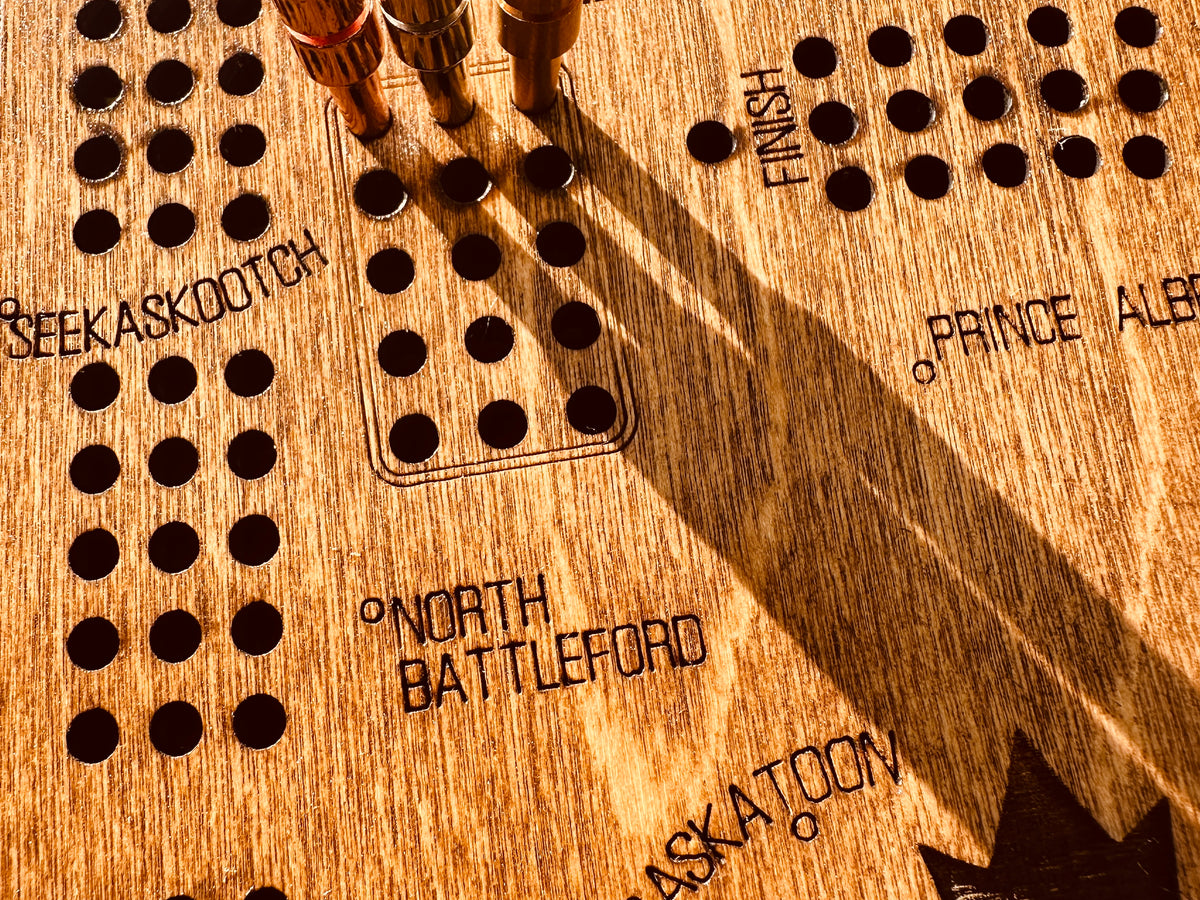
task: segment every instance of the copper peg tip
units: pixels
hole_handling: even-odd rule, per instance
[[[465,60],[473,45],[473,21],[470,0],[382,0],[381,10],[392,42],[402,61],[417,72],[434,119],[447,127],[465,123],[474,112],[475,103],[470,90]]]
[[[371,0],[274,0],[293,47],[310,78],[329,89],[352,132],[365,140],[376,138],[389,128],[392,118],[377,71],[383,56],[382,32],[373,12]]]
[[[582,0],[498,0],[500,11],[500,43],[511,56],[512,94],[515,105],[527,114],[540,113],[550,108],[557,98],[559,73],[562,58],[578,37],[581,22]]]

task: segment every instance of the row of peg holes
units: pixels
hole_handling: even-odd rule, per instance
[[[162,753],[175,757],[186,755],[197,747],[204,727],[199,712],[186,701],[170,701],[159,708],[151,718],[149,728],[151,743]],[[67,637],[67,655],[78,668],[91,672],[102,670],[112,663],[120,649],[120,636],[114,624],[99,615],[79,622]],[[260,693],[244,700],[233,713],[233,730],[241,743],[254,749],[265,749],[279,740],[286,725],[286,714],[276,698]],[[275,606],[261,600],[244,605],[235,615],[229,631],[236,647],[249,656],[262,656],[272,651],[282,639],[283,620]],[[171,664],[181,664],[194,655],[203,638],[199,621],[186,610],[174,609],[159,615],[149,631],[149,644],[156,658]],[[76,716],[67,732],[68,753],[82,762],[93,764],[108,758],[119,743],[119,729],[113,716],[106,709],[94,708]]]
[[[235,735],[244,746],[256,750],[268,749],[280,740],[287,726],[287,714],[279,700],[269,694],[257,693],[243,699],[232,712],[232,724]],[[174,757],[186,756],[198,746],[203,734],[203,720],[198,710],[187,701],[177,700],[165,703],[156,710],[150,719],[149,732],[151,743],[163,754]],[[66,741],[68,754],[84,764],[97,764],[112,756],[120,742],[120,728],[113,714],[102,707],[93,707],[76,715],[68,726]]]
[[[188,570],[200,554],[200,540],[194,529],[184,522],[172,521],[160,525],[149,538],[146,549],[151,562],[164,573],[175,574]],[[278,529],[271,517],[253,513],[236,521],[227,535],[228,550],[238,562],[248,566],[263,565],[276,555],[280,541]],[[83,580],[97,580],[108,575],[118,564],[121,552],[115,535],[103,528],[93,528],[77,536],[67,555],[71,570]],[[97,362],[84,365],[71,380],[70,394],[77,407],[88,412],[99,412],[114,404],[120,390],[120,378],[108,363]],[[172,437],[158,443],[147,460],[151,475],[160,484],[174,488],[189,482],[200,462],[194,445],[182,437]],[[235,395],[250,398],[266,392],[275,377],[272,359],[259,349],[247,349],[231,356],[224,370],[225,383]],[[110,447],[97,444],[82,449],[72,460],[69,474],[74,485],[85,493],[98,494],[115,484],[120,471],[120,461]],[[253,428],[232,439],[227,452],[227,462],[236,475],[245,479],[261,477],[273,469],[277,454],[272,437]],[[197,384],[197,371],[187,359],[173,355],[157,362],[148,375],[147,385],[153,397],[166,405],[180,404],[193,394]]]
[[[102,182],[115,176],[122,168],[122,146],[112,134],[98,134],[83,142],[74,153],[74,169],[87,182]],[[265,199],[254,193],[243,193],[229,202],[221,213],[222,228],[233,240],[250,241],[262,236],[270,226],[270,211]],[[96,65],[79,74],[72,87],[77,104],[91,112],[112,109],[124,94],[124,83],[114,70],[105,65]],[[88,210],[77,219],[71,235],[78,249],[91,255],[102,255],[115,247],[123,230],[119,218],[108,209]],[[183,246],[196,233],[196,214],[184,204],[171,202],[155,208],[147,222],[147,234],[162,249]],[[192,137],[180,128],[168,128],[153,134],[147,145],[147,163],[160,174],[174,174],[188,167],[196,151]],[[161,105],[177,105],[191,95],[196,81],[191,69],[178,59],[167,59],[154,64],[144,83],[150,96]],[[240,51],[230,56],[218,70],[218,83],[225,92],[239,97],[251,94],[261,85],[264,73],[261,61],[251,53]],[[266,138],[256,126],[243,123],[228,128],[221,137],[220,153],[232,165],[243,167],[255,164],[265,153]],[[119,32],[122,21],[120,9],[112,0],[89,0],[77,16],[76,24],[82,35],[94,40],[109,40]],[[147,11],[147,19],[153,29],[166,34],[180,32],[192,20],[188,0],[154,0]],[[242,27],[256,21],[261,11],[261,0],[219,0],[218,15],[230,27]]]

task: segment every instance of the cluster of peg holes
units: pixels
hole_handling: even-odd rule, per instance
[[[150,718],[149,735],[152,745],[165,756],[182,757],[196,749],[203,735],[203,720],[198,710],[187,701],[175,700],[161,705]],[[277,743],[286,728],[287,715],[281,703],[269,694],[259,693],[242,700],[231,714],[234,734],[242,744],[252,749],[265,749]],[[122,645],[117,627],[105,617],[94,616],[78,622],[67,637],[67,655],[78,669],[96,673],[114,662]],[[96,764],[110,757],[119,743],[120,730],[112,713],[97,706],[76,715],[68,729],[66,741],[69,754],[83,763]],[[283,633],[283,618],[275,607],[262,599],[242,605],[232,620],[229,633],[236,647],[249,656],[265,656],[279,644]],[[162,613],[149,628],[149,645],[155,658],[177,666],[194,656],[203,638],[200,622],[187,610],[175,609]]]
[[[409,196],[397,174],[380,168],[361,175],[354,186],[354,202],[366,216],[386,220],[402,210]],[[477,431],[483,443],[497,450],[506,450],[518,446],[528,433],[528,421],[524,408],[509,399],[490,401],[478,414]],[[424,413],[403,415],[392,427],[388,442],[397,458],[411,465],[429,460],[440,446],[440,436],[434,420]],[[576,390],[566,402],[568,424],[585,435],[595,435],[608,431],[616,421],[617,409],[612,395],[600,386],[589,385]],[[493,187],[493,178],[480,161],[467,156],[448,162],[439,173],[439,185],[447,200],[462,205],[481,202]],[[500,268],[503,254],[494,239],[478,233],[462,236],[451,248],[452,269],[464,280],[476,282],[491,278]],[[384,337],[377,347],[377,358],[384,371],[396,378],[410,378],[423,369],[429,355],[425,339],[411,330],[395,330]],[[516,341],[512,326],[499,316],[484,316],[469,324],[462,340],[469,355],[479,363],[492,364],[509,357]],[[580,229],[570,222],[552,221],[539,229],[534,243],[539,257],[549,265],[561,268],[573,266],[585,256],[588,242]],[[600,335],[600,321],[594,309],[579,300],[564,303],[552,317],[551,330],[559,344],[571,350],[584,350],[593,345]],[[526,179],[536,188],[546,192],[566,188],[574,178],[575,166],[568,152],[556,146],[547,144],[528,153],[522,166]],[[367,282],[380,294],[395,295],[409,289],[416,275],[412,256],[398,247],[387,247],[373,254],[366,265]]]
[[[188,570],[200,555],[200,540],[194,529],[184,522],[174,521],[158,526],[147,542],[148,559],[163,573],[175,574]],[[269,516],[251,513],[237,520],[228,532],[228,550],[237,561],[248,566],[261,566],[274,557],[281,543],[278,528]],[[116,536],[99,526],[77,535],[68,552],[68,565],[83,580],[98,580],[108,575],[119,562],[120,550]],[[181,436],[169,436],[157,443],[148,456],[147,467],[153,480],[164,487],[178,488],[190,482],[199,467],[199,454],[194,444]],[[121,473],[121,463],[113,449],[98,443],[81,449],[70,463],[70,477],[74,486],[83,493],[95,495],[112,488]],[[227,448],[226,462],[237,477],[247,481],[262,477],[273,469],[277,455],[273,438],[259,429],[248,429],[235,436]],[[120,390],[120,378],[108,363],[96,362],[83,366],[71,380],[70,394],[77,407],[88,412],[99,412],[114,404]],[[254,398],[267,390],[274,378],[274,364],[263,351],[249,348],[231,356],[223,373],[228,387],[237,396]],[[194,391],[197,383],[196,369],[183,357],[171,356],[153,365],[148,378],[149,393],[167,406],[184,402]]]
[[[102,183],[121,172],[125,150],[117,135],[101,131],[77,146],[73,160],[76,173],[87,183]],[[221,215],[222,230],[235,241],[250,241],[262,236],[270,225],[270,210],[264,197],[245,192],[227,203]],[[108,65],[94,65],[77,75],[72,88],[76,102],[85,110],[99,112],[115,107],[126,90],[121,77]],[[185,130],[169,127],[151,134],[146,146],[147,163],[156,172],[169,176],[185,170],[195,155],[195,142]],[[190,67],[179,59],[164,59],[152,66],[144,85],[150,98],[164,107],[180,104],[192,94],[196,80]],[[158,206],[147,219],[147,234],[156,245],[165,249],[182,246],[196,233],[196,214],[184,204],[171,202]],[[79,251],[100,256],[116,247],[123,228],[115,214],[103,208],[83,212],[74,225],[72,236]],[[220,138],[219,153],[231,166],[246,167],[257,163],[265,153],[266,141],[262,131],[252,124],[238,123],[225,130]],[[75,17],[79,34],[92,41],[108,41],[120,34],[124,18],[115,0],[88,0]],[[235,52],[221,65],[217,81],[226,94],[248,96],[260,86],[264,75],[261,61],[251,53]],[[159,33],[169,35],[183,31],[193,19],[189,0],[152,0],[145,13],[149,26]],[[256,21],[261,13],[261,0],[218,0],[217,13],[223,24],[241,28]]]
[[[1161,109],[1170,94],[1165,80],[1154,71],[1138,68],[1126,72],[1117,83],[1117,95],[1128,111],[1145,115]],[[961,93],[966,112],[982,122],[1001,120],[1013,107],[1012,91],[997,77],[984,74],[972,80]],[[1039,82],[1040,99],[1051,109],[1064,115],[1084,110],[1092,96],[1084,77],[1067,68],[1049,71]],[[860,122],[853,110],[845,104],[832,99],[816,106],[809,115],[808,128],[820,142],[833,146],[844,145],[858,134]],[[929,96],[908,88],[891,95],[885,107],[887,119],[899,131],[916,134],[933,125],[938,111]],[[1002,187],[1017,187],[1027,179],[1030,164],[1024,150],[1011,143],[997,143],[983,154],[979,162],[987,179]],[[857,211],[869,205],[875,193],[870,175],[853,165],[835,171],[826,182],[826,195],[832,204],[845,211]],[[952,181],[950,167],[937,156],[921,155],[910,160],[903,171],[906,184],[915,195],[932,201],[948,194]],[[1052,157],[1058,169],[1071,178],[1084,179],[1093,176],[1100,167],[1100,154],[1093,140],[1081,135],[1067,135],[1053,144]],[[1170,166],[1170,156],[1163,141],[1147,133],[1127,140],[1121,155],[1130,173],[1147,180],[1162,176]],[[699,161],[714,164],[729,158],[737,148],[733,132],[721,122],[710,120],[695,124],[686,138],[690,154]],[[868,38],[868,52],[877,63],[894,69],[907,65],[915,52],[912,37],[902,28],[890,24],[875,30]],[[809,79],[827,78],[840,63],[836,48],[824,37],[807,37],[796,45],[792,59],[798,72]],[[1143,48],[1155,44],[1162,32],[1157,15],[1142,7],[1128,7],[1117,14],[1113,23],[1119,38],[1130,47]],[[976,16],[958,15],[947,21],[942,36],[950,50],[967,57],[983,53],[990,40],[986,24]],[[1073,34],[1068,14],[1050,5],[1036,8],[1027,19],[1027,30],[1035,42],[1047,47],[1063,46]]]

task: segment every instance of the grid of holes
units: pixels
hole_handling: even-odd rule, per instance
[[[817,140],[834,148],[846,145],[860,134],[860,117],[845,103],[832,98],[815,105],[807,119],[808,129]],[[993,75],[980,75],[962,87],[962,102],[969,115],[982,122],[1001,122],[1013,108],[1011,87]],[[1163,107],[1169,96],[1168,84],[1159,73],[1136,67],[1120,77],[1115,91],[1127,111],[1147,116]],[[1093,98],[1084,77],[1069,68],[1047,71],[1039,82],[1040,100],[1054,112],[1067,115],[1084,110]],[[889,98],[884,109],[890,125],[902,132],[915,135],[935,125],[939,113],[932,99],[918,90],[902,89]],[[869,174],[857,166],[844,166],[831,174],[824,185],[827,198],[835,207],[849,213],[867,208],[876,194],[875,184]],[[995,185],[1008,188],[1021,186],[1029,176],[1029,158],[1024,149],[1013,143],[998,141],[980,155],[982,173]],[[954,179],[949,165],[937,156],[923,154],[912,157],[904,168],[904,181],[913,195],[935,201],[949,193]],[[1071,134],[1053,141],[1051,156],[1060,173],[1075,179],[1088,179],[1100,169],[1101,157],[1094,140],[1083,135]],[[1170,166],[1170,155],[1163,141],[1152,134],[1133,136],[1122,148],[1122,159],[1130,173],[1147,180],[1163,176]],[[732,155],[737,147],[732,131],[723,123],[710,120],[694,124],[687,137],[688,150],[695,159],[708,164],[720,163]],[[902,68],[910,62],[916,49],[911,35],[898,25],[885,25],[871,32],[866,45],[871,58],[882,67]],[[840,60],[836,46],[825,37],[811,36],[798,41],[793,52],[793,65],[802,76],[812,80],[826,79],[837,70]],[[945,22],[942,36],[947,46],[959,56],[976,57],[989,49],[990,35],[986,22],[973,15],[958,15]],[[1074,36],[1070,16],[1055,6],[1040,6],[1028,15],[1025,26],[1030,40],[1043,47],[1062,47]],[[1156,43],[1163,32],[1157,14],[1136,5],[1119,11],[1112,24],[1119,38],[1131,48],[1146,48]]]
[[[529,431],[526,411],[512,399],[500,398],[488,402],[477,414],[476,429],[481,443],[498,451],[519,447]],[[414,411],[397,418],[389,432],[389,446],[398,460],[413,466],[433,458],[442,442],[437,425],[427,412]],[[363,215],[386,220],[402,211],[409,196],[398,175],[384,168],[363,172],[354,185],[354,202]],[[569,426],[584,435],[599,435],[611,429],[617,420],[617,405],[610,391],[590,383],[575,390],[567,400],[565,411]],[[472,360],[485,365],[499,362],[512,354],[517,340],[513,327],[500,316],[483,316],[466,325],[461,339]],[[378,365],[389,375],[401,379],[415,377],[426,365],[430,349],[423,336],[407,328],[384,335],[377,346]],[[458,277],[474,282],[489,280],[502,267],[502,251],[490,236],[471,232],[458,238],[450,249],[451,265]],[[483,202],[490,192],[494,179],[481,162],[469,156],[448,162],[439,173],[439,188],[449,202],[466,205]],[[579,352],[592,346],[600,338],[601,323],[593,307],[574,299],[561,305],[551,316],[551,331],[560,346]],[[539,258],[549,266],[562,268],[576,265],[587,252],[587,239],[575,223],[551,220],[538,230],[534,245]],[[527,181],[543,193],[566,189],[574,179],[575,165],[565,149],[547,144],[528,153],[521,168]],[[372,254],[366,265],[367,282],[381,295],[401,294],[413,284],[416,274],[414,260],[405,250],[392,246]]]
[[[124,168],[127,149],[120,136],[101,126],[100,131],[81,143],[74,152],[72,165],[84,184],[99,184],[119,176]],[[76,105],[88,113],[101,114],[118,106],[127,91],[122,77],[106,63],[95,63],[78,72],[71,86]],[[196,77],[190,66],[178,59],[168,58],[153,64],[143,83],[149,99],[163,108],[180,106],[193,94]],[[145,144],[146,162],[153,171],[165,176],[177,175],[191,164],[196,150],[193,138],[184,128],[171,126],[154,132]],[[225,233],[235,241],[252,241],[265,233],[270,224],[270,209],[264,197],[247,191],[228,201],[221,214],[221,224]],[[94,207],[79,214],[71,234],[76,247],[86,255],[103,255],[117,246],[124,228],[114,211]],[[168,202],[156,207],[146,221],[146,234],[159,248],[172,249],[185,245],[197,231],[196,213],[184,203]],[[120,37],[125,23],[121,7],[113,0],[87,0],[76,14],[76,30],[90,42],[111,43]],[[245,168],[259,161],[267,150],[263,131],[251,123],[237,123],[224,131],[219,142],[220,155],[231,165]],[[223,91],[232,96],[247,96],[255,92],[264,80],[262,62],[251,53],[237,50],[223,62],[216,78]],[[182,35],[193,21],[189,0],[153,0],[145,10],[146,25],[163,35]],[[218,18],[230,28],[242,28],[259,20],[262,0],[218,0]]]
[[[198,710],[188,702],[176,699],[160,706],[149,722],[150,741],[161,753],[175,757],[188,755],[200,742],[204,727]],[[262,692],[245,698],[232,713],[233,731],[243,746],[263,750],[281,739],[287,719],[282,703]],[[102,762],[114,753],[121,735],[114,715],[97,706],[74,716],[66,736],[67,751],[77,760],[90,764]],[[121,644],[117,628],[104,617],[91,617],[76,624],[67,640],[67,653],[78,668],[93,672],[107,667],[116,657]],[[147,542],[148,559],[162,574],[175,575],[190,569],[200,554],[200,538],[189,524],[172,520],[157,527]],[[182,608],[162,613],[149,631],[151,652],[166,663],[179,664],[190,658],[201,644],[202,630],[197,618]],[[116,568],[121,554],[116,536],[100,525],[78,533],[68,552],[68,566],[77,577],[89,581],[103,579]],[[153,481],[164,488],[180,489],[193,480],[201,460],[194,444],[183,436],[171,435],[158,442],[147,456],[147,468]],[[246,566],[261,566],[274,557],[280,544],[278,528],[270,517],[256,513],[241,517],[229,530],[227,546],[234,559]],[[280,613],[263,600],[244,605],[234,618],[230,632],[236,646],[248,655],[261,656],[274,648],[283,634]],[[77,451],[69,467],[70,482],[82,493],[96,497],[114,487],[121,474],[121,462],[112,447],[94,443]],[[85,364],[72,379],[69,392],[75,405],[87,414],[99,414],[112,406],[120,393],[120,376],[105,362]],[[263,477],[275,467],[275,440],[259,429],[247,429],[232,439],[225,460],[237,478],[248,481]],[[179,406],[192,396],[197,386],[197,373],[191,362],[178,355],[159,360],[150,370],[146,387],[153,398],[166,406]],[[223,372],[227,388],[237,396],[251,399],[264,393],[274,380],[274,365],[264,352],[249,348],[231,356]]]

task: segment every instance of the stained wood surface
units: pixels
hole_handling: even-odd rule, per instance
[[[270,885],[289,897],[924,898],[941,896],[920,846],[988,866],[1012,770],[1061,784],[1108,836],[1120,841],[1165,797],[1181,897],[1200,893],[1197,469],[1200,326],[1119,318],[1118,291],[1169,318],[1162,281],[1173,295],[1196,298],[1196,5],[1152,4],[1163,34],[1151,48],[1122,44],[1112,26],[1123,3],[1058,0],[1074,24],[1060,48],[1029,37],[1030,4],[934,2],[839,5],[597,0],[567,61],[563,103],[532,122],[512,110],[496,38],[496,11],[477,5],[477,44],[470,59],[480,110],[468,125],[448,133],[433,125],[418,86],[390,52],[382,70],[397,117],[393,133],[361,146],[342,128],[268,9],[256,23],[230,28],[206,0],[183,31],[161,36],[127,1],[116,39],[86,41],[72,28],[77,4],[4,5],[0,294],[19,300],[22,314],[104,308],[111,341],[124,300],[139,331],[116,348],[15,360],[27,349],[10,329],[1,336],[4,603],[0,611],[0,894],[24,897],[238,898]],[[545,682],[560,681],[573,633],[696,616],[706,657],[702,662],[623,677],[612,654],[573,687],[537,690],[530,654],[536,640]],[[1060,310],[1079,339],[985,351],[975,336],[931,343],[929,317],[1068,296]],[[741,73],[779,69],[805,156],[787,164],[806,183],[766,188]],[[178,332],[145,338],[144,299],[238,269],[254,302]],[[486,598],[487,634],[469,613],[445,643],[416,634],[390,611],[415,597],[475,585]],[[66,735],[75,715],[101,706],[115,717],[121,736],[112,756],[92,766],[71,758]],[[264,751],[243,746],[232,712],[250,694],[267,693],[284,704],[283,738]],[[164,703],[183,700],[204,722],[199,746],[178,758],[159,752],[148,725]],[[364,171],[392,168],[411,194],[406,208],[377,222],[354,208],[353,185]],[[194,655],[175,665],[155,658],[148,635],[157,617],[182,608],[198,618],[203,639]],[[462,155],[480,158],[496,179],[479,205],[455,206],[438,193],[441,164]],[[248,601],[265,600],[285,624],[279,647],[260,657],[236,647],[232,618]],[[79,621],[102,616],[120,635],[120,653],[95,673],[67,655],[67,638]],[[409,411],[434,419],[442,442],[428,464],[404,464],[388,444],[393,423]],[[274,437],[279,460],[264,478],[237,478],[225,461],[229,441],[252,427]],[[181,435],[199,452],[196,477],[178,489],[157,485],[146,466],[159,441]],[[435,695],[445,653],[462,682],[438,706],[406,713],[402,660],[423,660]],[[566,191],[533,190],[520,169],[540,143],[560,143],[579,168]],[[111,574],[88,582],[67,564],[72,541],[103,527],[118,539],[120,558]],[[486,403],[507,398],[522,405],[530,423],[511,450],[489,448],[474,429]],[[178,575],[151,563],[147,543],[163,523],[181,521],[200,543],[197,562]],[[125,150],[117,177],[88,185],[72,170],[74,150],[89,136],[111,133]],[[228,532],[244,515],[273,519],[280,551],[262,566],[230,555]],[[80,410],[69,386],[83,364],[104,362],[121,378],[116,402],[98,413]],[[586,301],[598,313],[602,335],[587,351],[555,341],[552,314],[566,301]],[[501,267],[481,282],[454,273],[450,249],[462,235],[484,233],[498,243]],[[265,235],[242,243],[221,228],[224,205],[244,191],[264,196],[271,212]],[[155,401],[146,386],[158,360],[182,355],[197,369],[198,387],[182,404]],[[489,365],[469,357],[466,327],[485,314],[502,318],[515,332],[510,357]],[[1138,67],[1160,73],[1171,90],[1158,113],[1134,114],[1117,97],[1122,73]],[[92,443],[112,448],[120,476],[94,497],[72,487],[74,454]],[[231,393],[223,379],[239,350],[261,349],[274,361],[270,388],[253,399]],[[428,362],[410,379],[385,374],[378,342],[395,329],[420,332]],[[614,420],[594,436],[580,433],[565,416],[574,391],[598,384],[615,398]],[[86,67],[109,64],[126,82],[111,110],[82,111],[71,84]],[[1062,114],[1038,99],[1041,76],[1059,67],[1083,74],[1092,90],[1082,111]],[[998,76],[1011,89],[1012,111],[982,123],[965,111],[960,92],[973,77]],[[174,106],[155,103],[143,80],[155,62],[176,57],[192,67],[194,93]],[[112,252],[93,257],[75,248],[71,231],[83,211],[110,209],[123,224]],[[818,102],[840,100],[857,112],[859,131],[837,147],[813,139],[805,119]],[[161,249],[146,236],[150,213],[175,201],[196,213],[196,234],[182,248]],[[688,155],[688,130],[703,119],[727,123],[738,139],[731,159],[704,165]],[[1029,156],[1029,180],[1016,189],[990,182],[979,158],[995,142],[1019,144]],[[555,269],[538,258],[537,230],[567,220],[586,238],[584,257]],[[172,125],[196,143],[192,164],[163,176],[147,166],[152,133]],[[221,160],[219,135],[233,123],[253,123],[267,135],[261,163],[238,169]],[[1057,139],[1073,133],[1094,139],[1102,166],[1091,179],[1064,176],[1050,156]],[[938,119],[919,135],[889,125],[886,100],[901,88],[928,94]],[[1153,133],[1170,149],[1171,167],[1161,179],[1136,178],[1121,160],[1131,137]],[[413,258],[413,284],[384,296],[366,278],[377,249],[401,247]],[[876,186],[861,212],[840,211],[823,185],[837,168],[861,166]],[[934,202],[905,187],[904,166],[915,154],[946,160],[951,190]],[[263,61],[263,86],[246,97],[227,94],[217,71],[234,51]],[[867,36],[884,24],[913,35],[913,60],[889,69],[872,61]],[[671,861],[668,848],[703,854],[694,824],[743,844],[705,882],[703,858]],[[942,27],[971,12],[990,29],[982,55],[960,57],[946,47]],[[840,64],[828,79],[800,75],[791,60],[797,42],[827,38]],[[267,253],[317,243],[310,273],[288,288],[266,264]],[[541,574],[547,602],[521,625],[515,579],[529,596]],[[1060,795],[1021,809],[1033,833]],[[676,619],[688,659],[699,659],[692,619]],[[485,583],[508,580],[509,626]],[[1033,865],[1012,864],[1015,882],[1045,889]],[[243,264],[258,255],[269,299]],[[584,677],[587,662],[565,663],[568,676]]]

